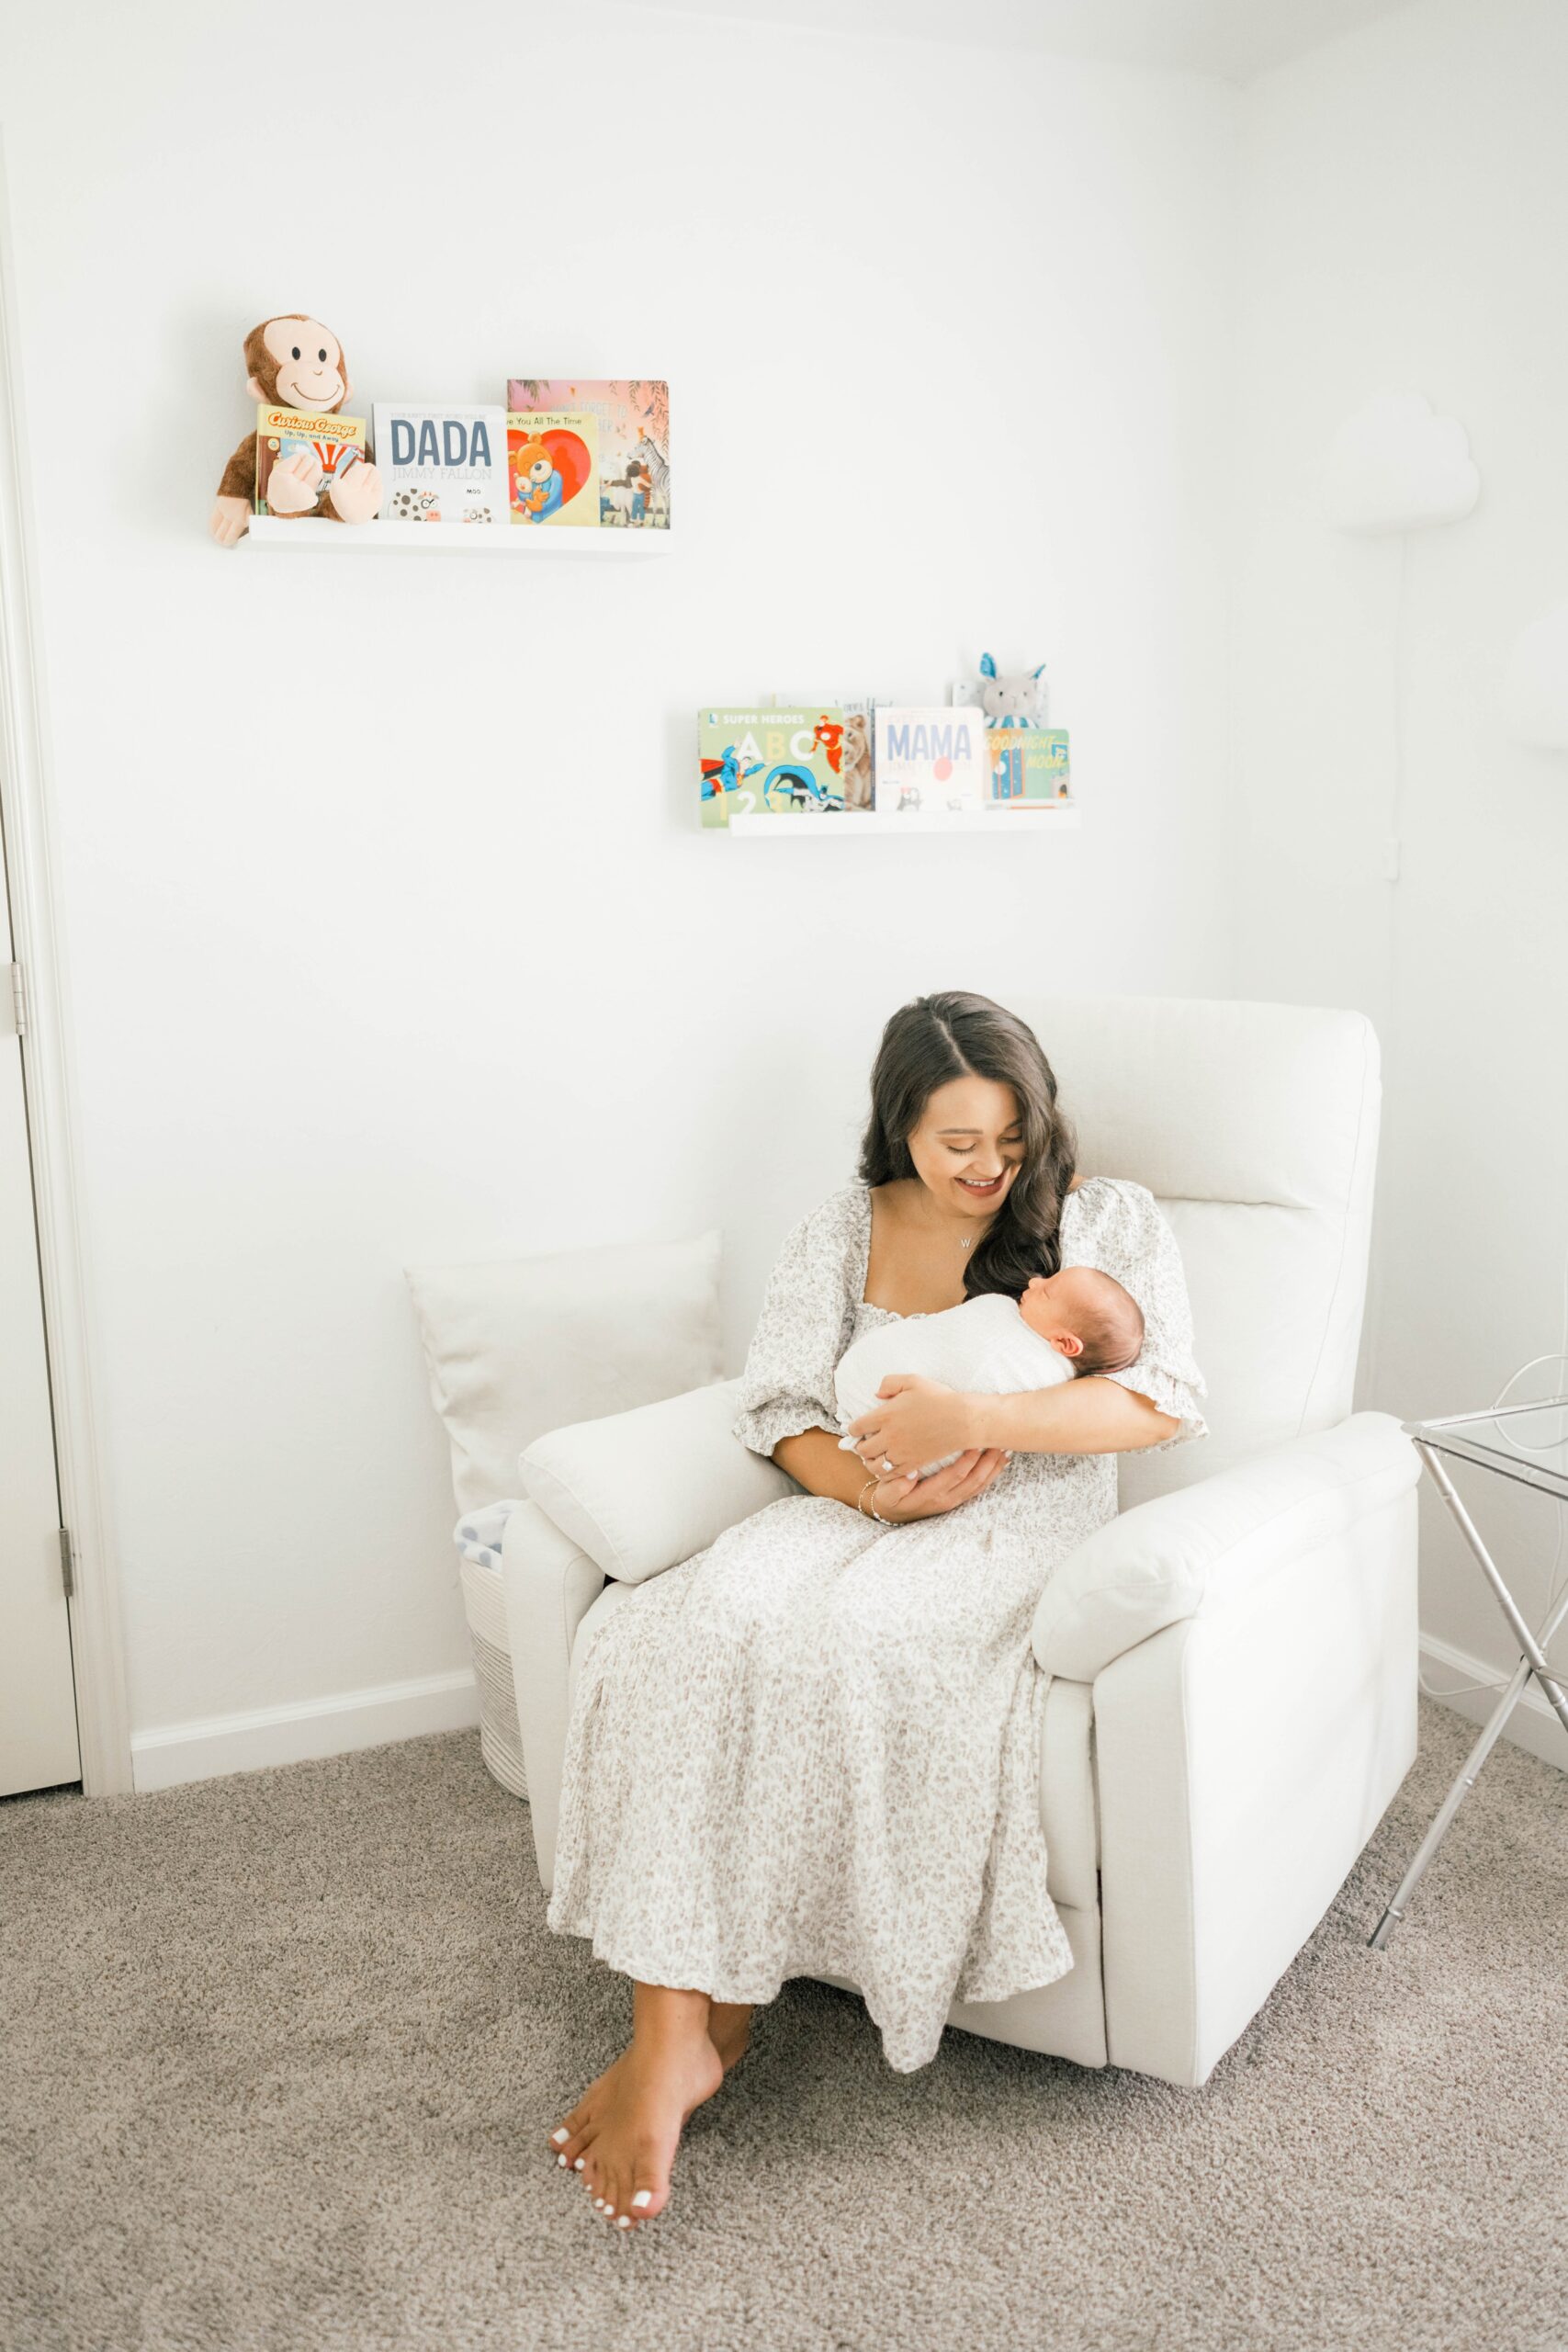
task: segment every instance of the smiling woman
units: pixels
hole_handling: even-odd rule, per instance
[[[859,1180],[832,1194],[789,1235],[769,1283],[743,1377],[737,1435],[804,1488],[730,1528],[709,1548],[638,1588],[588,1649],[570,1702],[550,1928],[592,1938],[594,1954],[633,1979],[633,2042],[550,2135],[560,2163],[581,2172],[605,2218],[634,2229],[664,2209],[682,2126],[745,2051],[750,2008],[796,1973],[848,1978],[862,1989],[895,2069],[923,2067],[935,2054],[952,2000],[990,2001],[1055,1982],[1075,1962],[1048,1887],[1037,1774],[1046,1679],[1033,1662],[1029,1635],[1042,1589],[1061,1559],[1117,1510],[1116,1453],[1202,1435],[1186,1292],[1174,1237],[1145,1187],[1104,1178],[1074,1184],[1074,1140],[1046,1056],[1025,1023],[985,998],[949,992],[907,1004],[888,1023],[875,1063]],[[1134,1363],[1019,1395],[968,1396],[927,1379],[885,1380],[875,1432],[900,1463],[956,1457],[919,1481],[843,1451],[833,1394],[839,1359],[864,1334],[1084,1265],[1114,1274],[1144,1311],[1144,1342]]]

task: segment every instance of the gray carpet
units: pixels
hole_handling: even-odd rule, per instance
[[[1496,1750],[1386,1954],[1364,1943],[1473,1733],[1450,1712],[1423,1702],[1421,1758],[1333,1912],[1201,2092],[1031,2056],[953,2032],[929,2069],[894,2075],[857,1999],[801,1980],[760,2017],[751,2053],[689,2130],[667,2216],[624,2239],[605,2231],[540,2136],[620,2044],[627,1996],[581,1944],[547,1932],[524,1808],[489,1780],[470,1733],[96,1804],[62,1793],[1,1804],[0,2341],[10,2352],[462,2352],[554,2346],[649,2352],[979,2352],[1026,2346],[1087,2352],[1307,2352],[1340,2345],[1409,2352],[1563,2352],[1568,2330],[1568,1780],[1512,1747]]]

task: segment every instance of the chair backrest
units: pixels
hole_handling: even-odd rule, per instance
[[[1206,1476],[1270,1443],[1334,1425],[1349,1413],[1363,1311],[1381,1101],[1379,1042],[1368,1018],[1353,1012],[1237,1001],[1132,998],[1055,998],[1013,1002],[1039,1036],[1077,1131],[1082,1172],[1133,1178],[1158,1198],[1181,1250],[1193,1313],[1196,1358],[1207,1382],[1210,1436],[1200,1443],[1121,1459],[1122,1507]]]

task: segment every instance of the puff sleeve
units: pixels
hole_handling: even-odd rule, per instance
[[[1127,1180],[1094,1179],[1068,1197],[1081,1209],[1069,1232],[1065,1217],[1062,1238],[1063,1262],[1098,1267],[1116,1279],[1136,1299],[1145,1317],[1145,1336],[1139,1357],[1132,1366],[1100,1374],[1149,1398],[1160,1411],[1179,1419],[1179,1430],[1147,1451],[1159,1451],[1209,1433],[1199,1402],[1208,1392],[1193,1353],[1192,1322],[1185,1275],[1176,1238],[1154,1195],[1144,1186]]]
[[[804,1218],[788,1236],[771,1274],[741,1379],[741,1408],[732,1431],[749,1449],[768,1456],[783,1439],[818,1427],[837,1433],[840,1421],[834,1396],[834,1370],[852,1334],[856,1283],[863,1261],[863,1220],[869,1221],[869,1197],[861,1187],[847,1187]]]

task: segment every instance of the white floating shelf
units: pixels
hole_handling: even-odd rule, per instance
[[[400,522],[381,520],[354,526],[315,516],[297,521],[266,514],[251,518],[243,543],[266,550],[346,554],[457,552],[550,560],[581,557],[601,560],[648,559],[667,553],[671,535],[668,529]]]
[[[994,807],[965,812],[929,816],[879,817],[873,812],[739,812],[731,816],[727,829],[708,828],[716,834],[724,830],[740,840],[889,840],[908,836],[985,834],[1012,842],[1026,835],[1037,839],[1080,828],[1080,810],[1076,805],[1021,810]]]

